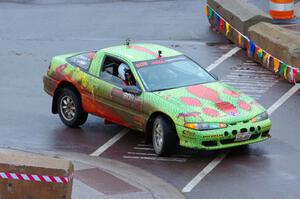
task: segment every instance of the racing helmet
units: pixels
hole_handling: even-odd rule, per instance
[[[121,63],[118,68],[118,75],[121,79],[125,81],[126,79],[125,73],[129,70],[130,70],[128,66],[126,64],[122,63]]]

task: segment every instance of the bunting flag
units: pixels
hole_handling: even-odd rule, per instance
[[[205,8],[205,14],[208,18],[209,14],[209,9],[208,4]]]
[[[289,80],[292,84],[293,80],[293,69],[294,68],[290,67],[289,76]]]
[[[219,28],[220,20],[220,16],[216,15],[215,16],[215,27],[218,28]]]
[[[266,53],[263,58],[263,62],[265,65],[269,65],[268,60],[269,58],[270,60],[270,55],[267,53]]]
[[[268,54],[267,63],[268,68],[270,64],[271,55]]]
[[[249,45],[248,53],[249,57],[254,57],[256,47],[253,41],[250,40]]]
[[[214,14],[214,10],[213,12],[212,8],[209,7],[208,17],[209,21],[213,16]]]
[[[241,48],[242,46],[242,36],[239,32],[238,34],[238,43]]]
[[[283,76],[284,74],[285,69],[287,68],[287,64],[283,63],[282,62],[280,69],[279,70],[279,74]]]
[[[222,32],[224,28],[225,22],[222,18],[220,18],[219,31],[220,32]]]
[[[292,71],[293,71],[293,75],[292,79],[293,83],[296,83],[296,81],[298,70],[297,68],[293,68]]]
[[[284,72],[284,78],[287,79],[287,71],[289,67],[285,67]]]
[[[228,22],[225,22],[226,30],[226,36],[228,36],[230,30],[230,26]]]
[[[273,58],[274,66],[274,70],[277,74],[279,68],[280,62],[277,58]]]
[[[258,47],[257,53],[259,61],[260,60],[264,59],[263,58],[263,50],[259,48]]]

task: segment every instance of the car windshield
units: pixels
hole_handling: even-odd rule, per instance
[[[199,65],[187,57],[185,56],[178,56],[174,57],[163,58],[154,60],[139,62],[135,62],[134,64],[141,79],[145,87],[149,91],[159,91],[188,86],[197,84],[201,84],[215,81],[215,79],[205,70]]]

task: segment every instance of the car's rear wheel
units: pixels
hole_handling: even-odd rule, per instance
[[[153,146],[156,154],[160,156],[168,156],[172,155],[175,151],[177,147],[177,137],[176,130],[173,123],[167,118],[166,117],[158,116],[154,121],[152,131],[152,136]]]
[[[59,93],[58,101],[57,104],[57,108],[60,118],[64,124],[72,128],[74,128],[78,127],[86,122],[88,115],[83,109],[82,107],[80,98],[73,89],[69,88],[63,88]]]

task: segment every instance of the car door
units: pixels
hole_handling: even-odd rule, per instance
[[[123,89],[126,86],[123,82],[118,76],[117,73],[118,66],[122,63],[129,65],[129,63],[122,59],[108,54],[103,54],[102,59],[98,61],[99,73],[98,77],[94,79],[93,83],[96,114],[107,119],[107,120],[138,130],[143,130],[145,122],[145,116],[143,113],[143,93],[139,96],[132,94],[124,92]],[[111,59],[111,62],[106,60]]]

